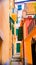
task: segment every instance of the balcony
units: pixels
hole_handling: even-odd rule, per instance
[[[31,32],[36,25],[36,18],[33,18],[28,28],[28,34]]]

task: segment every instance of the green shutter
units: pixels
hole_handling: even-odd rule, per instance
[[[14,34],[14,26],[12,24],[12,34]]]
[[[18,34],[18,41],[21,41],[23,38],[23,27],[19,27]]]
[[[36,15],[33,17],[36,18]]]
[[[10,26],[10,30],[12,28],[13,29],[11,25],[12,22],[14,25],[14,21],[10,16],[9,18]]]
[[[14,25],[14,21],[10,16],[9,18],[10,22],[12,22]]]
[[[16,46],[16,52],[19,53],[20,51],[20,43],[17,43]]]
[[[18,29],[16,29],[16,34],[18,37]]]

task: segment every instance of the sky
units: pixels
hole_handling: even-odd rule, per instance
[[[15,0],[15,2],[27,1],[36,1],[36,0]]]
[[[15,2],[26,1],[28,0],[15,0]]]

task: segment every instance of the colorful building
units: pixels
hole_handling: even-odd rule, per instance
[[[35,4],[35,2],[31,4],[31,2],[30,2],[31,5],[32,5],[32,10],[29,7],[31,7],[30,5],[28,6],[28,4],[29,2],[26,3],[24,4],[26,5],[27,9],[26,8],[21,8],[22,6],[25,6],[21,4],[21,3],[19,4],[19,3],[16,4],[15,2],[15,8],[18,10],[18,13],[17,13],[18,14],[16,18],[16,15],[15,15],[16,19],[14,19],[14,15],[12,17],[14,21],[15,22],[16,19],[17,19],[17,17],[19,18],[18,23],[14,23],[14,25],[13,25],[14,34],[13,34],[13,57],[20,57],[21,58],[21,61],[23,59],[24,56],[25,61],[27,64],[32,64],[32,52],[31,52],[32,50],[31,50],[31,45],[32,43],[31,43],[32,37],[34,37],[35,36],[36,37],[36,24],[35,23],[36,23],[36,21],[35,20],[36,18],[34,20],[34,15],[36,14],[34,7],[35,5],[34,4]],[[23,19],[23,23],[21,21],[19,21],[20,19],[21,18],[22,21],[22,15],[20,16],[19,12],[22,12],[23,9],[25,9],[27,11],[27,15],[24,17],[24,19]],[[18,26],[18,23],[21,23],[21,25],[19,24],[19,26]],[[28,12],[28,9],[30,12]],[[24,50],[23,50],[23,47],[24,47]],[[23,26],[22,28],[21,26]],[[32,12],[32,11],[34,11]],[[14,14],[16,14],[14,13]],[[34,13],[32,14],[32,13]],[[23,46],[23,45],[25,45]],[[25,54],[23,55],[23,54]],[[33,5],[32,4],[33,4]],[[23,14],[24,15],[24,14]],[[29,52],[30,51],[30,52]],[[23,52],[24,52],[24,53]],[[31,59],[30,59],[31,58]]]
[[[1,4],[1,9],[0,9],[0,63],[2,63],[5,64],[8,60],[10,60],[11,57],[18,57],[18,58],[21,58],[21,61],[24,57],[25,61],[27,64],[32,64],[32,50],[31,50],[31,45],[33,44],[31,42],[33,36],[35,38],[36,37],[36,15],[35,14],[36,14],[36,6],[35,6],[35,9],[33,8],[35,3],[33,5],[30,3],[31,4],[30,6],[28,6],[29,4],[28,4],[29,2],[28,3],[20,2],[20,3],[15,3],[15,6],[14,6],[14,1],[12,0],[10,1],[10,7],[9,7],[9,0],[8,1],[4,1],[4,3],[3,4]],[[22,11],[23,11],[23,9],[26,9],[27,13],[26,17],[25,18],[23,13],[23,18],[22,18]],[[32,10],[29,7],[31,7],[31,5],[32,5]],[[9,13],[8,13],[10,9],[10,16]],[[27,10],[26,7],[27,7]],[[7,3],[5,4],[5,3]],[[6,5],[4,6],[4,5]],[[2,11],[4,11],[2,12]],[[33,13],[32,12],[33,11]],[[35,13],[33,14],[33,13]],[[32,16],[34,16],[32,17]],[[10,21],[9,20],[10,19]],[[20,24],[20,23],[22,23]],[[12,4],[13,4],[13,5]],[[29,11],[28,10],[29,10]],[[31,10],[31,11],[30,10]],[[35,15],[35,16],[34,15]],[[23,21],[23,22],[22,22]],[[29,52],[30,51],[30,52]],[[30,59],[31,58],[31,59]]]
[[[32,36],[33,38],[36,38],[36,27],[35,26],[34,27],[32,27],[32,30],[30,29],[31,31],[30,34],[27,36],[27,38],[24,40],[24,46],[25,46],[25,59],[27,59],[27,63],[32,64],[32,50],[31,50],[31,45],[32,45],[31,39],[32,40]],[[31,27],[30,28],[31,28]]]
[[[12,36],[10,28],[9,17],[9,0],[6,1],[6,0],[2,1],[0,3],[1,6],[0,7],[0,63],[4,64],[11,58],[12,54],[13,53],[9,53],[12,51]]]
[[[34,18],[31,17],[33,16],[28,16],[27,18],[23,18],[21,21],[20,26],[20,28],[23,27],[22,30],[23,28],[23,36],[21,48],[21,58],[25,57],[23,58],[26,60],[24,60],[26,64],[31,65],[32,65],[33,61],[32,56],[32,46],[31,48],[32,44],[32,41],[31,43],[32,39],[32,38],[36,38],[36,17],[35,19],[36,16],[34,16]],[[22,52],[24,48],[24,50],[23,54],[25,55],[22,55]],[[26,11],[25,10],[25,12],[26,12]],[[24,45],[24,46],[23,47],[23,45]]]

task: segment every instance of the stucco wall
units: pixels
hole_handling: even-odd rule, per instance
[[[10,40],[10,34],[9,21],[9,0],[7,0],[3,1],[0,5],[1,6],[0,11],[0,30],[2,31],[3,35],[3,41],[1,47],[0,45],[0,49],[2,46],[2,52],[0,56],[2,55],[2,63],[4,63],[8,61],[9,57],[9,46],[10,42],[9,44]],[[1,52],[1,48],[0,50]]]

